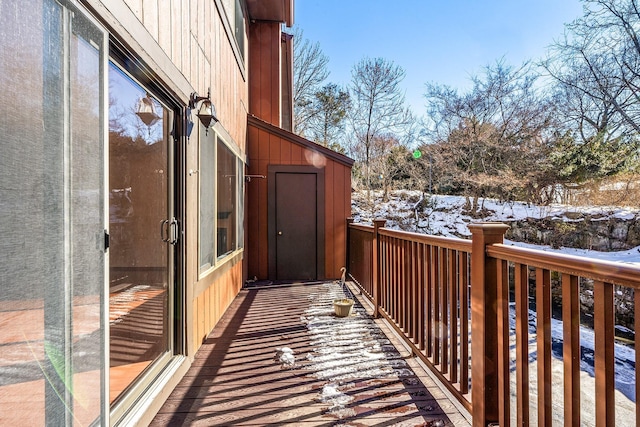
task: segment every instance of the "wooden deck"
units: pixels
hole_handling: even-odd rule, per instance
[[[345,319],[333,316],[332,300],[344,294],[338,283],[317,284],[270,286],[242,290],[197,354],[193,365],[152,422],[152,426],[272,425],[433,426],[468,426],[469,422],[399,343],[381,321],[371,319],[365,308],[357,304],[353,314]],[[278,352],[291,348],[295,360]]]

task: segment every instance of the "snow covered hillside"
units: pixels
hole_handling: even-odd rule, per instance
[[[582,213],[603,218],[616,218],[625,220],[640,221],[640,208],[554,205],[546,206],[535,206],[520,202],[501,202],[491,199],[481,200],[483,218],[473,218],[464,212],[465,197],[434,195],[425,199],[420,191],[400,190],[389,193],[388,201],[382,201],[382,192],[378,191],[372,192],[372,203],[367,202],[366,191],[352,193],[352,215],[356,223],[371,223],[374,218],[382,218],[387,220],[386,227],[394,229],[451,237],[471,238],[467,225],[472,222],[491,221],[515,221],[529,218],[538,219],[547,218],[562,219],[568,222],[573,221],[575,213]],[[640,246],[625,251],[605,252],[568,248],[554,248],[510,241],[506,243],[543,250],[640,265]]]

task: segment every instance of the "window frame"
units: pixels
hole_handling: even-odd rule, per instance
[[[206,130],[202,124],[198,123],[200,135],[198,139],[199,143],[198,152],[198,215],[197,221],[198,233],[198,280],[201,280],[233,260],[244,251],[244,196],[245,188],[244,169],[246,165],[246,159],[239,148],[227,134],[217,126]],[[218,198],[219,184],[217,180],[218,172],[218,144],[222,145],[233,155],[236,179],[234,184],[235,210],[235,249],[218,256]],[[214,181],[212,194],[206,194],[213,206],[213,223],[211,240],[213,257],[210,264],[202,264],[203,239],[202,235],[203,231],[202,216],[202,203],[206,203],[202,191],[203,185],[202,180],[204,176],[213,176]],[[213,144],[213,159],[205,159],[202,154],[203,144]],[[214,170],[207,174],[203,174],[203,166],[207,167],[204,163],[213,164]]]
[[[214,0],[222,22],[228,37],[232,41],[230,44],[234,53],[238,65],[244,78],[246,79],[246,62],[248,53],[246,50],[248,45],[247,26],[247,12],[244,0]],[[238,34],[242,34],[242,40],[238,39]],[[241,28],[238,27],[241,22]]]

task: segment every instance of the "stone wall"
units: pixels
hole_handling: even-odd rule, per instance
[[[625,250],[640,246],[640,218],[627,219],[595,217],[586,214],[566,212],[566,218],[549,218],[537,219],[529,218],[525,220],[508,222],[511,228],[507,231],[506,238],[510,240],[535,244],[548,245],[556,248],[565,247],[606,251]]]

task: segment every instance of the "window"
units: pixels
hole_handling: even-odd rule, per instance
[[[237,213],[237,184],[236,161],[234,154],[218,138],[217,151],[217,218],[218,222],[217,227],[217,257],[220,258],[235,250],[237,241],[236,237],[237,227],[236,221]]]
[[[242,60],[244,60],[245,52],[244,53],[245,45],[245,27],[244,12],[240,0],[222,0],[224,10],[238,47]]]
[[[227,144],[223,138],[210,129],[207,134],[201,126],[200,141],[200,167],[199,171],[200,183],[199,219],[200,265],[199,271],[202,275],[215,266],[220,261],[242,248],[243,236],[243,212],[244,180],[243,175],[244,163]]]
[[[245,33],[245,29],[244,16],[242,8],[239,0],[235,0],[235,25],[234,32],[235,38],[239,48],[240,53],[244,61],[244,50],[245,42],[244,44]]]
[[[216,136],[214,132],[208,132],[208,135],[201,131],[200,134],[200,165],[199,169],[200,187],[199,207],[200,261],[200,274],[212,267],[215,259],[213,242],[215,221],[214,216],[215,178],[215,146]]]
[[[237,185],[238,197],[238,231],[237,244],[238,248],[244,248],[244,185],[245,181],[244,174],[244,164],[242,160],[238,157],[237,161],[238,181]]]

